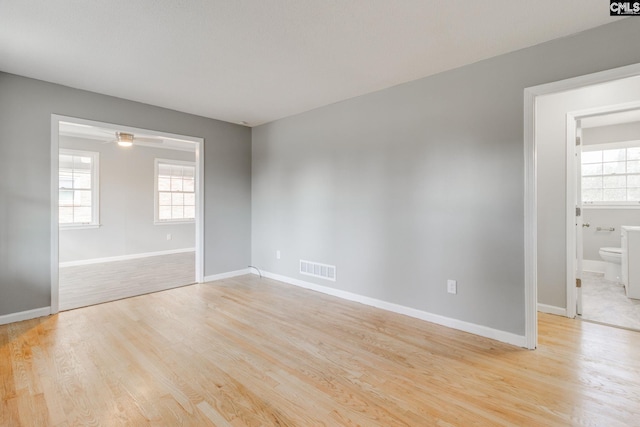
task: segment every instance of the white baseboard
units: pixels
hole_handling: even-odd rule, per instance
[[[14,313],[4,315],[0,315],[0,325],[23,321],[46,316],[50,315],[51,311],[50,307],[43,307],[41,308],[35,309]]]
[[[94,264],[108,262],[129,260],[149,257],[182,253],[190,252],[194,252],[196,248],[182,248],[184,249],[179,249],[133,254],[117,256],[74,261],[64,262],[60,263],[59,267],[61,268]]]
[[[565,308],[554,306],[538,303],[537,306],[537,310],[540,312],[566,317],[567,316],[567,312],[566,308]]]
[[[606,262],[604,261],[592,260],[588,260],[584,259],[582,267],[583,271],[599,273],[604,273],[606,269]]]
[[[234,277],[243,275],[250,274],[250,268],[245,268],[247,269],[243,269],[229,272],[223,273],[207,276],[204,277],[204,282],[210,282]]]
[[[503,342],[521,347],[526,347],[526,340],[524,335],[519,335],[443,316],[396,304],[325,286],[319,285],[304,281],[264,271],[261,273],[265,277],[326,294],[330,295],[397,313],[466,332]]]

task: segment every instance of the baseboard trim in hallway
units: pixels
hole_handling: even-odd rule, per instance
[[[237,270],[224,273],[217,274],[206,276],[204,278],[204,282],[210,282],[239,276],[243,275],[250,274],[250,268],[246,268],[246,269]]]
[[[561,316],[567,316],[567,312],[566,308],[548,305],[546,304],[539,303],[538,302],[537,307],[538,312],[540,312]]]
[[[47,316],[51,314],[51,310],[49,306],[40,308],[2,315],[0,315],[0,325],[23,321],[37,318]]]
[[[269,272],[263,271],[262,275],[268,278],[315,291],[386,310],[462,331],[521,347],[526,348],[526,338],[523,336],[456,319],[377,299],[357,294],[288,277]]]

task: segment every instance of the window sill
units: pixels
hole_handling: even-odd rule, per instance
[[[187,220],[183,221],[154,221],[154,225],[182,225],[195,224],[195,220]]]
[[[631,210],[635,210],[640,209],[640,204],[626,205],[597,205],[583,204],[582,208],[585,209],[592,209],[617,210],[624,209]]]
[[[92,229],[96,229],[101,227],[101,224],[92,224],[72,225],[65,225],[59,224],[59,229],[60,231],[65,230],[71,230]]]

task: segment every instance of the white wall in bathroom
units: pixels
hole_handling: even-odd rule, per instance
[[[584,259],[594,261],[602,261],[598,252],[601,247],[621,247],[621,225],[640,225],[640,209],[603,209],[585,207],[584,212],[584,222],[590,224],[589,228],[584,228],[583,237]],[[583,145],[602,144],[634,140],[640,140],[640,122],[627,123],[582,129]],[[606,228],[615,228],[615,231],[597,231],[597,227]]]
[[[621,225],[631,225],[640,226],[640,209],[599,209],[585,208],[583,216],[585,223],[589,223],[590,227],[584,228],[583,233],[584,260],[602,261],[598,253],[601,247],[620,247],[621,243]],[[597,227],[607,228],[614,227],[615,231],[611,232],[601,231],[597,231]]]
[[[537,137],[537,169],[538,179],[537,183],[538,211],[538,303],[561,308],[566,307],[566,256],[567,250],[566,231],[566,113],[604,106],[632,102],[640,99],[640,78],[637,77],[540,97],[537,101],[536,131]]]

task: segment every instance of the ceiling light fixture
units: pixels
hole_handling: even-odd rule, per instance
[[[133,144],[134,135],[129,133],[120,132],[116,132],[116,140],[118,145],[122,147],[131,147]]]

